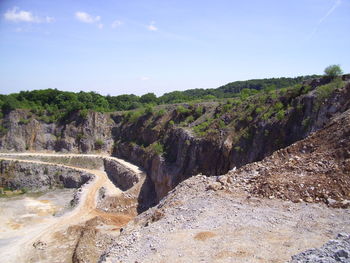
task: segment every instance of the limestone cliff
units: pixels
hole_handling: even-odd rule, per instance
[[[343,75],[343,85],[325,96],[321,97],[316,88],[331,82],[325,78],[310,80],[297,89],[264,95],[265,115],[258,107],[252,108],[257,102],[253,100],[235,106],[225,112],[226,104],[220,102],[159,106],[161,114],[153,111],[145,112],[131,121],[125,113],[103,113],[91,112],[84,118],[77,112],[72,114],[65,122],[46,123],[27,110],[16,110],[9,113],[3,120],[3,124],[7,129],[7,133],[0,138],[0,150],[5,151],[38,151],[45,150],[63,152],[87,153],[96,151],[110,153],[144,167],[155,187],[158,200],[183,180],[195,174],[217,175],[224,174],[231,169],[252,162],[260,160],[277,150],[285,147],[324,127],[332,117],[350,108],[350,92],[349,75]],[[210,128],[205,135],[193,132],[195,128],[206,122],[212,119]],[[284,107],[266,118],[269,110],[276,108],[277,103]],[[157,152],[156,146],[162,145],[161,152]]]

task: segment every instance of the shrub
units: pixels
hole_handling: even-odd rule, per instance
[[[314,110],[318,110],[318,109],[322,103],[323,102],[328,98],[329,98],[335,89],[341,88],[343,83],[341,79],[336,79],[331,82],[325,85],[324,85],[317,87],[316,91],[317,99],[314,106],[315,107]]]
[[[338,76],[343,74],[343,72],[341,68],[340,69],[340,65],[331,65],[325,68],[324,72],[327,77],[334,78]]]
[[[195,116],[191,115],[187,117],[185,121],[187,124],[188,124],[194,121],[194,117]]]
[[[79,115],[79,117],[85,120],[87,119],[88,114],[88,110],[86,109],[82,109],[84,110],[80,110]]]
[[[175,124],[173,120],[170,120],[169,122],[169,126],[174,126]]]
[[[259,114],[265,110],[261,107],[257,107],[255,110],[256,113]]]
[[[196,108],[195,113],[197,117],[200,117],[203,113],[203,108],[204,107],[200,106]]]
[[[101,139],[97,139],[95,142],[95,148],[97,149],[101,149],[104,144],[102,140]]]
[[[152,105],[148,104],[149,105],[146,105],[145,109],[145,113],[150,114],[154,112],[154,107]]]
[[[225,104],[223,107],[223,112],[228,112],[232,107],[232,105],[230,104]]]
[[[180,105],[181,106],[178,106],[176,110],[178,114],[185,114],[190,112],[190,110]]]
[[[276,111],[281,111],[279,110],[283,109],[284,106],[283,105],[281,102],[277,102],[274,106],[273,109]]]
[[[282,120],[284,118],[285,114],[285,110],[282,109],[278,111],[276,116],[278,120]]]
[[[19,120],[18,124],[22,125],[27,124],[30,122],[30,119],[19,118],[21,119]]]
[[[164,109],[160,109],[157,113],[157,117],[158,115],[159,117],[164,115],[165,114],[165,110]]]
[[[236,152],[242,152],[243,151],[241,147],[239,146],[235,146],[234,148]]]
[[[302,122],[302,126],[305,128],[309,127],[311,123],[311,118],[307,117],[309,118],[304,119]]]
[[[82,133],[78,133],[76,138],[79,142],[83,139],[87,137]]]
[[[144,109],[138,109],[140,110],[131,111],[126,114],[126,120],[132,123],[134,123],[145,113]]]
[[[6,134],[7,132],[7,128],[3,127],[5,126],[0,125],[0,136],[2,136]]]
[[[152,150],[154,150],[152,151],[159,155],[162,155],[164,152],[164,147],[160,142],[156,142],[150,145]]]
[[[219,120],[218,124],[220,129],[224,129],[226,126],[225,122],[223,120]]]
[[[193,128],[194,132],[199,136],[204,136],[206,133],[206,131],[212,122],[214,120],[210,119],[206,120],[208,121],[203,122],[200,124],[194,127]]]

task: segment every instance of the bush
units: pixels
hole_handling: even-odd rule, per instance
[[[187,117],[185,121],[187,124],[192,123],[194,121],[194,117],[195,116],[191,115]]]
[[[101,149],[104,144],[102,140],[101,139],[97,139],[95,142],[95,148],[97,149]]]
[[[335,79],[335,80],[325,85],[324,85],[317,87],[316,91],[317,97],[317,106],[318,106],[325,100],[330,97],[334,90],[342,87],[343,83],[340,79]]]
[[[181,106],[178,106],[176,110],[178,114],[185,114],[190,112],[190,110],[180,105]]]
[[[325,75],[331,78],[334,78],[338,76],[343,74],[343,72],[341,68],[340,69],[340,65],[331,65],[327,67],[326,67],[324,71]]]
[[[264,108],[262,107],[257,107],[255,110],[256,113],[259,114],[264,111]]]
[[[200,124],[194,127],[193,128],[194,132],[199,136],[203,136],[207,133],[206,132],[213,120],[214,119],[208,119],[207,121],[203,122]]]
[[[30,121],[30,119],[28,119],[20,118],[19,122],[18,123],[19,125],[28,124]]]
[[[81,119],[86,120],[88,115],[88,110],[86,109],[82,109],[84,110],[80,110],[79,114],[80,118],[83,118]]]
[[[131,111],[127,113],[125,117],[126,117],[126,120],[132,123],[134,123],[145,113],[144,109],[138,109],[140,110]]]
[[[0,125],[0,136],[2,136],[6,134],[8,130],[6,129],[8,128],[3,127],[5,126]]]
[[[204,107],[200,106],[196,108],[195,113],[197,117],[200,117],[203,113],[203,108]]]
[[[146,105],[145,109],[145,113],[150,114],[152,114],[154,112],[154,108],[151,104],[147,104],[149,105]]]
[[[81,140],[86,138],[86,136],[82,133],[78,133],[76,138],[80,143]]]
[[[164,152],[164,147],[160,142],[156,142],[150,145],[153,152],[159,155],[162,155]]]
[[[278,111],[276,117],[277,115],[277,118],[278,120],[282,120],[284,118],[285,114],[285,110],[282,109]]]
[[[157,117],[158,115],[159,117],[164,115],[165,114],[165,110],[164,109],[160,109],[157,113]]]

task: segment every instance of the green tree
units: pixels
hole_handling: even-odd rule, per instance
[[[19,107],[19,103],[14,96],[15,95],[8,95],[10,96],[6,96],[3,100],[3,103],[1,108],[3,113],[6,114],[15,109]]]
[[[324,71],[326,76],[333,78],[337,77],[338,76],[343,74],[343,72],[341,68],[340,69],[340,65],[331,65],[327,67],[326,67]]]
[[[157,101],[157,98],[155,94],[153,93],[148,93],[140,97],[140,102],[146,104],[155,103],[156,105]]]

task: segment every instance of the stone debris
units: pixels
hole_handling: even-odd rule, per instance
[[[288,263],[300,263],[304,262],[317,263],[350,263],[350,235],[348,234],[342,233],[337,235],[336,239],[328,241],[325,245],[318,249],[314,248],[303,252],[292,257],[292,260]]]

